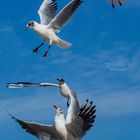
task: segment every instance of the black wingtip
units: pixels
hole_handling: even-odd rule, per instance
[[[9,111],[6,111],[11,118],[15,120],[17,120],[17,118],[15,118],[11,113],[10,115]]]
[[[90,104],[91,106],[93,103],[93,101],[91,101]]]
[[[6,83],[6,87],[8,88],[10,84],[11,83]]]

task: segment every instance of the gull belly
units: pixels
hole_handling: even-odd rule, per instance
[[[56,42],[58,37],[56,35],[52,29],[48,28],[48,26],[46,25],[36,24],[36,27],[35,25],[34,29],[44,40],[45,41],[49,42],[50,41],[55,43]]]

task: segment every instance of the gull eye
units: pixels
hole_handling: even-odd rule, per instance
[[[58,110],[62,113],[63,112],[62,109],[60,109]]]

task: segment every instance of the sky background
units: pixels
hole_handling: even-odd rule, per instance
[[[140,82],[140,19],[140,1],[132,0],[127,0],[123,7],[117,6],[114,10],[108,0],[85,0],[74,15],[72,19],[63,29],[59,35],[61,38],[72,43],[72,47],[68,49],[61,49],[55,46],[52,47],[47,58],[43,58],[42,56],[47,46],[43,46],[41,50],[36,54],[32,53],[32,49],[38,45],[42,40],[36,33],[30,30],[24,31],[25,26],[29,20],[39,21],[37,11],[42,1],[40,0],[26,0],[22,1],[18,0],[11,1],[7,0],[0,0],[0,131],[0,138],[3,140],[35,140],[36,138],[24,132],[6,113],[7,110],[18,118],[30,121],[35,121],[48,124],[53,124],[55,112],[53,108],[53,104],[60,106],[66,113],[66,100],[60,96],[58,88],[46,88],[36,87],[20,89],[7,89],[5,86],[7,82],[16,82],[20,81],[37,82],[50,82],[57,83],[56,78],[63,77],[69,85],[76,93],[81,103],[83,103],[87,98],[93,100],[97,107],[96,120],[93,127],[84,138],[84,140],[126,140],[139,140],[140,138]],[[57,0],[60,11],[70,0]]]

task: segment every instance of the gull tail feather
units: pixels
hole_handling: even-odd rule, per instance
[[[56,43],[59,47],[63,48],[67,48],[71,47],[71,43],[65,41],[59,38],[57,38]]]

